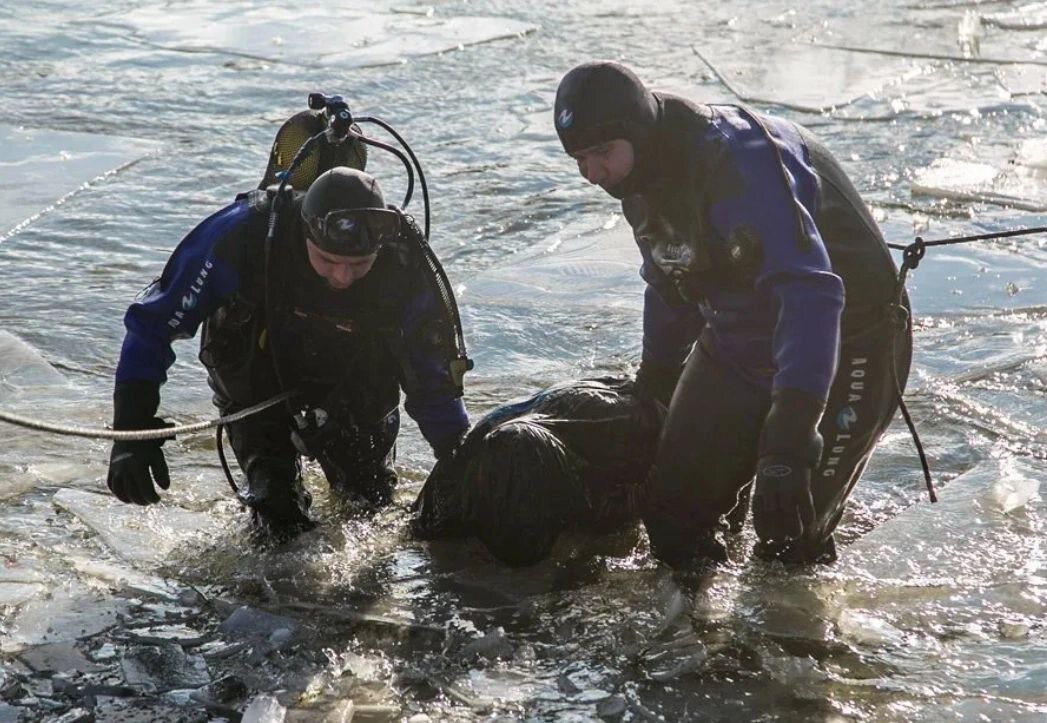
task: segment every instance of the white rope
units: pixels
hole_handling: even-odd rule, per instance
[[[60,435],[126,441],[138,441],[173,438],[178,435],[192,433],[235,422],[256,414],[283,402],[290,398],[295,392],[288,391],[263,402],[229,415],[207,421],[179,426],[150,429],[126,430],[97,429],[49,424],[6,412],[0,410],[0,421],[35,430]]]

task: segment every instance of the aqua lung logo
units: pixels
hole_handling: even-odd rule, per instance
[[[850,430],[851,428],[858,419],[857,414],[851,405],[843,408],[837,413],[836,420],[836,424],[838,429],[845,432]]]
[[[336,228],[339,232],[346,233],[351,233],[355,231],[357,225],[355,219],[347,217],[345,218],[341,218],[336,221]]]
[[[568,108],[564,108],[557,117],[557,124],[560,129],[565,130],[572,126],[574,118],[573,114]]]
[[[855,428],[859,418],[855,408],[864,398],[868,359],[863,357],[854,357],[849,360],[848,368],[840,370],[840,374],[846,374],[848,379],[848,389],[847,406],[842,407],[836,412],[835,421],[837,429],[836,433],[828,442],[829,456],[821,473],[823,477],[832,477],[836,474],[839,463],[852,437],[851,431]]]
[[[197,306],[199,299],[199,295],[203,289],[206,280],[213,265],[213,261],[206,261],[186,294],[183,295],[180,302],[180,308],[175,311],[172,317],[168,320],[167,324],[170,328],[174,329],[178,327],[184,319],[186,312],[190,311]]]

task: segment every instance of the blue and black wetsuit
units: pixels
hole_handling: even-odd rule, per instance
[[[270,197],[261,190],[242,197],[200,223],[177,247],[158,281],[125,313],[126,334],[116,374],[116,384],[162,384],[174,359],[172,340],[190,337],[203,325],[200,354],[221,412],[230,413],[274,396],[279,390],[270,344],[276,352],[283,385],[299,390],[299,401],[324,411],[315,429],[299,430],[299,445],[318,458],[332,486],[354,489],[369,497],[387,497],[395,476],[390,466],[399,425],[398,408],[401,388],[406,392],[406,408],[438,455],[454,444],[468,427],[460,379],[454,379],[449,369],[456,330],[429,279],[418,241],[421,235],[414,223],[405,223],[399,239],[385,243],[369,273],[344,290],[333,290],[310,267],[300,226],[300,198],[291,200],[283,212],[270,263],[270,307],[276,319],[266,319],[264,245]],[[298,450],[292,442],[291,420],[283,407],[277,407],[228,427],[237,461],[248,476],[298,477]]]
[[[581,173],[621,201],[644,260],[641,273],[646,283],[643,354],[637,381],[641,388],[671,404],[651,477],[645,520],[655,555],[672,564],[726,554],[714,533],[727,515],[736,526],[744,519],[754,474],[753,513],[762,552],[793,560],[832,559],[835,553],[832,535],[848,495],[895,410],[910,365],[911,344],[907,299],[897,291],[895,266],[873,219],[839,164],[803,127],[737,106],[695,104],[679,97],[651,92],[631,70],[611,60],[577,65],[562,78],[557,91],[553,118],[564,149],[578,159]]]
[[[735,106],[699,106],[676,96],[655,94],[661,112],[653,135],[659,173],[622,202],[644,259],[641,273],[646,282],[642,373],[658,375],[685,365],[675,390],[652,479],[646,522],[656,553],[670,561],[684,557],[701,530],[713,530],[727,514],[744,520],[749,484],[763,455],[795,457],[810,465],[816,522],[788,551],[796,559],[832,558],[832,535],[847,497],[897,408],[898,389],[904,387],[912,354],[907,302],[897,297],[895,265],[873,219],[839,164],[803,127]]]

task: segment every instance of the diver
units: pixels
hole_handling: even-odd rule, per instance
[[[312,499],[303,484],[301,457],[316,458],[333,492],[356,508],[371,512],[391,502],[396,476],[393,465],[398,432],[400,392],[406,393],[405,406],[438,458],[451,454],[470,425],[463,402],[461,328],[447,282],[417,223],[400,209],[387,203],[377,180],[362,170],[367,155],[357,140],[334,147],[321,146],[298,167],[289,168],[290,157],[322,123],[315,113],[305,112],[290,119],[280,130],[260,189],[244,194],[197,225],[175,249],[161,275],[125,312],[126,335],[115,376],[113,429],[159,428],[159,390],[174,359],[172,340],[192,337],[202,324],[199,359],[206,368],[215,403],[224,416],[293,389],[291,401],[227,426],[233,452],[246,480],[238,493],[258,529],[285,538],[316,526],[307,513]],[[156,487],[168,489],[170,480],[160,441],[114,442],[107,485],[122,502],[146,505],[160,501]],[[282,192],[268,185],[278,177],[290,182]],[[272,229],[270,211],[278,201],[282,209]]]
[[[647,471],[653,461],[665,411],[663,406],[649,396],[637,394],[632,379],[602,378],[560,384],[544,390],[527,399],[502,405],[483,416],[466,436],[455,454],[438,459],[415,503],[411,530],[420,540],[477,536],[494,556],[511,566],[535,564],[549,555],[561,531],[575,529],[601,533],[617,531],[639,520]]]
[[[909,304],[896,282],[896,267],[873,218],[838,162],[804,127],[736,105],[705,105],[648,89],[631,70],[615,62],[589,62],[573,68],[561,79],[555,100],[554,123],[564,150],[576,161],[581,175],[619,200],[642,256],[641,276],[645,281],[642,358],[636,377],[639,387],[668,405],[668,414],[649,480],[644,518],[654,556],[675,567],[727,558],[722,532],[740,528],[751,497],[758,556],[790,562],[831,562],[837,558],[833,535],[848,497],[895,412],[909,373],[912,346]]]

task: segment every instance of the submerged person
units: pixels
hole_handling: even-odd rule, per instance
[[[548,556],[561,532],[572,529],[609,533],[639,520],[645,476],[654,456],[665,408],[648,396],[636,395],[632,380],[594,379],[554,386],[520,402],[506,404],[488,413],[472,428],[455,454],[438,460],[416,502],[412,530],[421,539],[477,536],[498,560],[517,566],[534,564]]]
[[[637,375],[638,385],[671,405],[652,471],[644,520],[655,556],[676,567],[701,559],[726,559],[721,534],[726,520],[743,521],[750,492],[758,555],[796,562],[831,561],[837,557],[833,535],[849,495],[896,410],[912,359],[908,301],[896,286],[896,268],[874,220],[838,161],[804,127],[739,106],[697,104],[680,97],[650,91],[631,70],[615,62],[590,62],[574,68],[559,82],[553,119],[564,150],[576,160],[580,174],[620,201],[643,258],[641,274],[645,281],[642,360]]]
[[[397,476],[392,466],[399,426],[400,390],[406,392],[405,406],[438,458],[451,453],[468,428],[462,385],[464,351],[449,291],[436,276],[437,263],[416,223],[394,206],[387,205],[377,180],[360,170],[339,165],[317,176],[305,193],[287,190],[270,259],[266,262],[265,239],[275,191],[262,189],[240,197],[199,224],[179,243],[160,277],[125,313],[126,333],[115,378],[114,429],[134,429],[165,426],[157,417],[159,390],[174,359],[172,340],[190,337],[203,325],[200,354],[218,408],[224,416],[274,397],[284,389],[297,391],[291,402],[227,425],[231,446],[246,480],[239,495],[261,529],[284,536],[315,526],[308,514],[311,498],[303,486],[301,455],[317,459],[333,492],[371,510],[389,503]],[[114,443],[107,480],[110,490],[123,502],[146,505],[160,501],[157,488],[167,489],[171,481],[159,440]]]

